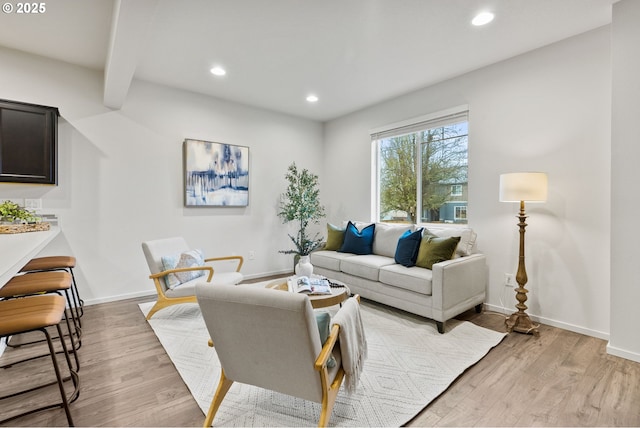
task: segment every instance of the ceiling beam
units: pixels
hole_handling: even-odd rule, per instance
[[[110,108],[117,109],[121,108],[127,96],[137,65],[140,53],[144,46],[158,2],[158,0],[115,0],[109,45],[104,75],[104,105]]]

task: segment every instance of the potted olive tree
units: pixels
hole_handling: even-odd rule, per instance
[[[296,248],[279,252],[286,254],[295,254],[294,262],[296,274],[310,276],[313,268],[309,260],[309,254],[321,245],[323,237],[317,232],[313,237],[309,237],[308,226],[313,223],[317,224],[325,215],[324,207],[320,204],[318,182],[318,176],[311,173],[306,169],[299,170],[294,162],[289,166],[285,177],[288,182],[286,192],[281,195],[278,215],[284,223],[295,222],[298,228],[297,233],[288,235]]]

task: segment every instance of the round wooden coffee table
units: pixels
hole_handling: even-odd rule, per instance
[[[350,297],[350,290],[345,284],[344,287],[331,287],[331,294],[313,295],[308,295],[312,306],[315,309],[323,308],[333,306],[341,303]],[[284,291],[288,291],[288,286],[286,277],[281,279],[275,280],[267,284],[265,288]],[[342,282],[331,280],[333,283],[344,284]]]

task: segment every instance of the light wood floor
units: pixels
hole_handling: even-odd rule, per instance
[[[515,333],[508,336],[484,358],[458,378],[443,395],[434,401],[407,425],[414,426],[640,426],[640,364],[605,354],[605,341],[542,325],[540,338]],[[109,303],[86,307],[83,322],[83,342],[80,352],[81,395],[70,407],[77,426],[200,426],[205,418],[136,305],[148,298]],[[67,423],[63,410],[55,409],[28,416],[9,422],[8,426],[61,426]],[[32,380],[33,365],[22,364],[0,371],[0,396],[3,389]],[[503,316],[492,313],[476,314],[472,311],[458,317],[488,328],[503,331]],[[0,417],[12,413],[13,408],[0,401]],[[56,398],[56,390],[51,390],[37,396],[39,400]],[[0,365],[17,352],[8,349],[0,360]],[[41,360],[36,363],[50,370],[50,360]]]

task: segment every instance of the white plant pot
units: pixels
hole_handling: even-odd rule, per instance
[[[313,266],[310,261],[310,257],[308,256],[301,256],[295,268],[296,275],[300,276],[304,276],[311,277],[313,270]]]

